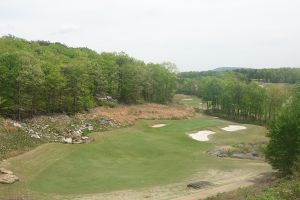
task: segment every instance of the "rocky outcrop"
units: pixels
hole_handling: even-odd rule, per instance
[[[39,140],[64,143],[67,144],[80,144],[89,142],[89,138],[84,134],[91,132],[95,130],[94,126],[90,123],[83,121],[85,120],[80,120],[72,119],[68,117],[66,119],[59,115],[57,120],[55,117],[40,117],[32,121],[28,120],[21,123],[11,120],[7,120],[12,126],[29,135],[32,139]],[[64,123],[60,121],[66,122]],[[61,119],[61,121],[58,120]]]
[[[19,180],[19,178],[15,175],[14,175],[12,171],[7,170],[3,168],[0,168],[0,183],[3,184],[11,184]]]
[[[209,155],[211,155],[219,157],[228,157],[230,153],[232,148],[230,147],[219,147],[214,149],[213,149],[209,151],[208,152]]]
[[[264,160],[255,152],[240,152],[239,149],[238,149],[231,147],[218,147],[209,151],[208,152],[209,155],[220,157],[222,158],[227,157],[241,159],[258,160]]]

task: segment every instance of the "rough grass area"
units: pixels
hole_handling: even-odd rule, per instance
[[[72,195],[84,195],[96,193],[103,193],[124,190],[133,190],[137,191],[141,189],[167,185],[189,180],[195,178],[199,179],[204,178],[209,181],[209,175],[214,176],[215,172],[229,174],[234,171],[249,172],[253,175],[269,168],[264,165],[253,161],[222,159],[206,154],[208,150],[219,144],[236,144],[247,141],[264,140],[265,128],[247,125],[248,130],[232,133],[226,133],[220,128],[233,123],[226,121],[204,116],[198,116],[189,119],[173,120],[140,120],[134,126],[101,133],[91,134],[95,141],[89,144],[81,145],[46,144],[21,156],[9,160],[2,164],[7,168],[12,170],[20,177],[21,181],[13,185],[4,187],[0,185],[0,195],[8,196],[13,194],[26,195],[32,195],[32,199],[72,199]],[[202,129],[210,129],[216,132],[210,142],[203,142],[195,141],[188,137],[187,133]],[[155,129],[150,126],[159,123],[167,124],[167,126]],[[187,185],[183,185],[180,190],[185,190]],[[215,177],[220,181],[227,178]]]
[[[276,178],[276,175],[272,174],[267,174],[262,178],[255,180],[255,185],[225,193],[221,193],[216,196],[207,198],[206,200],[298,200],[300,197],[300,179],[296,177],[289,179],[282,179]]]
[[[264,188],[266,189],[259,194],[249,195],[247,196],[250,196],[245,199],[247,200],[299,200],[300,198],[300,179],[298,178],[293,178],[295,179],[287,180],[281,180],[274,186],[270,188]]]
[[[42,141],[36,139],[30,138],[31,137],[27,134],[21,131],[6,120],[2,118],[0,118],[0,160],[13,156],[14,156],[29,150],[43,143]]]
[[[108,107],[99,107],[92,109],[89,113],[85,114],[79,114],[77,118],[84,119],[93,119],[97,118],[102,117],[113,119],[124,125],[133,124],[136,120],[141,119],[180,119],[190,117],[194,115],[193,109],[184,106],[176,105],[172,105],[150,104],[143,104],[139,105],[120,105],[116,107],[112,108]]]

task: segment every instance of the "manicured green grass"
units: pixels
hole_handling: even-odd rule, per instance
[[[44,145],[33,151],[11,161],[11,168],[17,174],[21,176],[21,182],[7,187],[9,191],[17,190],[21,191],[24,187],[28,190],[40,194],[61,194],[59,195],[98,193],[119,190],[145,188],[143,187],[162,185],[181,181],[200,171],[211,169],[230,171],[230,170],[251,167],[244,161],[225,159],[221,159],[207,155],[206,151],[212,148],[216,145],[222,144],[233,143],[241,141],[251,141],[257,138],[264,139],[265,128],[250,125],[248,130],[240,133],[225,133],[219,128],[233,123],[222,120],[204,116],[197,116],[193,118],[181,120],[143,120],[139,121],[132,127],[114,130],[102,133],[93,133],[95,141],[89,144],[83,145],[74,145],[50,144]],[[195,131],[202,129],[210,129],[217,132],[209,142],[201,142],[190,139],[185,133]],[[151,124],[162,123],[168,124],[164,127],[160,128],[152,128]],[[0,194],[2,189],[0,185]]]

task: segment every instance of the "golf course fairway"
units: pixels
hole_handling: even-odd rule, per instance
[[[31,151],[16,157],[7,160],[1,164],[12,170],[20,177],[20,181],[12,185],[0,185],[0,196],[22,195],[29,196],[33,199],[106,199],[102,196],[109,194],[111,199],[123,199],[114,195],[121,191],[134,191],[137,195],[130,196],[126,199],[137,199],[141,197],[157,199],[165,199],[178,197],[170,195],[172,186],[179,188],[177,192],[183,194],[189,194],[194,192],[186,190],[186,184],[190,181],[204,180],[210,181],[216,186],[225,184],[226,180],[236,181],[237,176],[248,178],[257,176],[262,173],[270,171],[270,167],[266,163],[259,161],[220,158],[208,155],[207,151],[217,146],[222,146],[243,143],[266,141],[264,127],[244,124],[248,129],[232,132],[224,132],[221,128],[235,123],[203,115],[197,115],[193,118],[178,120],[139,120],[134,126],[103,132],[91,134],[92,142],[88,144],[70,145],[51,143],[43,145]],[[217,133],[209,136],[210,140],[205,142],[196,141],[188,137],[188,133],[206,129]],[[158,128],[151,128],[155,124],[166,124],[166,126]],[[152,196],[154,192],[162,196]],[[159,186],[160,190],[156,191]]]

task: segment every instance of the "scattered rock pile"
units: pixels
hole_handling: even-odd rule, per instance
[[[228,150],[227,148],[219,147],[221,148],[216,148],[209,151],[208,152],[209,155],[220,157],[228,157]]]
[[[87,141],[89,137],[83,137],[83,132],[88,131],[90,131],[89,132],[94,130],[92,125],[88,123],[86,123],[78,127],[78,126],[75,122],[74,124],[70,122],[65,124],[59,128],[58,129],[55,125],[55,121],[52,125],[51,120],[45,120],[44,123],[46,124],[41,125],[41,122],[32,122],[22,123],[22,124],[11,120],[11,124],[15,127],[23,131],[27,134],[32,138],[35,139],[39,139],[47,141],[57,142],[68,143],[83,143]],[[60,126],[59,123],[58,126]]]
[[[7,170],[3,168],[0,168],[0,183],[3,184],[11,184],[19,180],[19,178],[15,175],[14,175],[12,171]]]
[[[218,147],[214,149],[208,151],[208,154],[213,156],[222,157],[220,158],[227,157],[228,157],[240,159],[260,160],[264,160],[254,151],[252,152],[242,152],[238,149],[233,147],[227,146],[225,147]]]
[[[107,118],[102,117],[97,119],[86,119],[86,120],[74,117],[75,118],[71,118],[63,115],[57,116],[46,116],[38,117],[34,119],[25,121],[21,123],[13,120],[9,120],[9,123],[14,127],[28,134],[31,138],[46,141],[63,143],[68,144],[80,144],[90,142],[89,138],[86,134],[93,131],[103,131],[108,129],[112,127],[121,127],[122,125],[118,122],[114,120]]]

